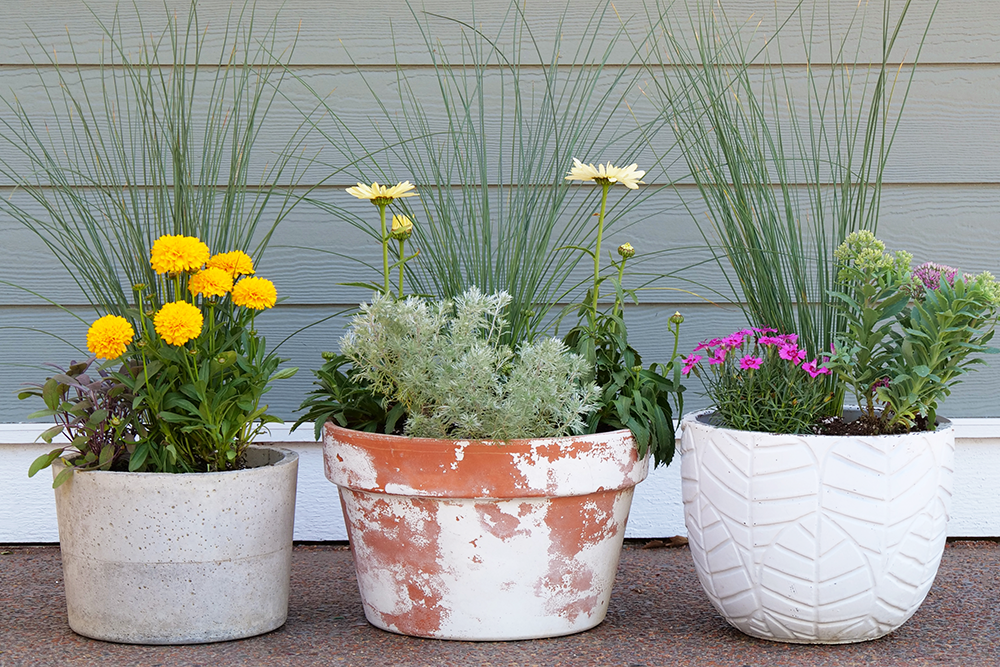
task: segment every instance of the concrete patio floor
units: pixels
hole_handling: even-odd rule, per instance
[[[377,630],[364,620],[349,550],[343,545],[299,545],[294,550],[289,615],[284,627],[261,637],[216,644],[185,646],[127,646],[91,640],[74,634],[67,625],[59,547],[0,546],[0,666],[92,665],[185,666],[274,665],[396,665],[401,666],[498,665],[582,667],[586,665],[736,667],[837,666],[919,667],[925,665],[985,666],[1000,665],[1000,545],[990,541],[957,541],[949,543],[936,581],[920,611],[898,631],[880,640],[859,644],[826,647],[779,644],[748,638],[726,624],[716,613],[701,590],[687,548],[643,548],[643,543],[629,543],[624,551],[607,620],[591,631],[563,638],[501,643],[479,643],[413,639]]]

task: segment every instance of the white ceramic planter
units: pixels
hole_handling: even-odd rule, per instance
[[[279,448],[251,447],[247,454],[248,468],[239,471],[191,474],[104,472],[75,472],[72,479],[55,490],[64,578],[70,627],[79,634],[96,639],[134,644],[183,644],[221,641],[257,635],[281,627],[287,615],[298,454]]]
[[[892,436],[858,437],[765,434],[720,428],[710,425],[710,412],[687,415],[683,421],[681,465],[685,519],[698,576],[713,605],[728,622],[746,634],[764,639],[800,643],[848,643],[878,638],[900,627],[920,606],[932,584],[945,546],[953,473],[954,435],[950,422],[943,420],[936,431]]]
[[[559,636],[587,630],[604,620],[614,582],[634,486],[648,475],[648,458],[639,459],[629,431],[575,437],[513,441],[502,443],[440,440],[369,434],[326,424],[324,454],[327,478],[338,485],[366,618],[379,628],[407,635],[462,640],[509,640]]]

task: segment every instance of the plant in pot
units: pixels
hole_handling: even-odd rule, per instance
[[[452,300],[430,301],[381,291],[354,319],[337,356],[329,355],[300,423],[312,419],[323,436],[326,474],[339,488],[366,616],[377,627],[409,635],[464,640],[507,640],[557,636],[590,629],[606,615],[634,487],[647,475],[649,459],[669,463],[674,443],[671,400],[680,395],[678,366],[644,368],[624,329],[622,276],[632,248],[620,248],[615,301],[608,314],[596,314],[601,282],[598,245],[593,285],[581,310],[581,324],[566,338],[585,352],[576,354],[557,338],[540,335],[508,345],[507,292],[485,295],[474,287]],[[637,189],[641,171],[577,163],[567,178],[595,181],[606,192],[616,182]],[[373,184],[351,194],[377,193],[372,202],[385,207],[383,187]],[[682,318],[671,318],[670,329],[676,339]],[[598,217],[598,240],[604,223],[603,205]],[[384,263],[384,286],[392,267]],[[384,244],[392,233],[383,225]]]
[[[702,343],[685,361],[683,372],[701,372],[715,409],[685,416],[681,450],[685,519],[698,575],[713,604],[729,623],[752,636],[786,642],[843,643],[874,639],[897,629],[917,610],[933,582],[945,544],[953,470],[954,436],[950,421],[937,416],[938,405],[958,379],[988,351],[1000,305],[1000,286],[989,273],[961,276],[952,268],[928,263],[911,270],[909,253],[888,254],[870,231],[851,234],[837,250],[839,290],[829,295],[848,325],[826,359],[806,361],[794,335],[753,328]],[[834,400],[846,385],[860,407],[841,410]],[[824,375],[842,386],[829,390]]]
[[[292,376],[296,368],[278,369],[279,361],[253,326],[257,311],[273,307],[277,294],[271,281],[254,276],[251,258],[239,251],[210,256],[207,246],[195,237],[163,236],[152,247],[152,266],[162,276],[155,287],[136,286],[136,307],[126,312],[137,320],[139,334],[127,318],[109,314],[92,323],[86,340],[95,357],[50,377],[20,395],[41,397],[46,407],[30,417],[54,417],[57,424],[42,435],[47,442],[64,432],[70,443],[36,459],[28,475],[52,465],[70,627],[76,632],[92,638],[129,643],[193,643],[233,639],[268,632],[284,623],[287,611],[298,455],[288,450],[251,446],[254,437],[275,419],[260,402],[271,380]],[[108,360],[94,370],[96,359]]]
[[[297,461],[294,452],[251,446],[254,436],[272,420],[262,399],[271,380],[288,376],[255,327],[256,311],[274,306],[276,294],[271,282],[255,277],[252,255],[259,259],[274,228],[297,202],[296,175],[284,176],[299,134],[290,137],[284,153],[262,170],[251,151],[285,69],[274,57],[274,23],[260,42],[251,39],[249,8],[231,10],[224,35],[200,25],[194,2],[187,17],[165,12],[162,34],[146,14],[138,44],[129,43],[118,14],[100,26],[106,38],[100,69],[49,62],[36,67],[50,104],[48,119],[14,99],[0,124],[0,140],[7,145],[0,169],[18,187],[0,205],[51,249],[101,317],[90,326],[86,343],[96,359],[68,365],[22,395],[42,397],[46,408],[33,416],[53,416],[58,423],[44,438],[67,437],[69,442],[34,462],[31,474],[52,464],[70,627],[85,636],[130,643],[185,643],[223,640],[263,633],[281,625],[286,617]],[[212,63],[204,44],[221,41],[219,61]],[[247,187],[255,173],[262,179],[256,188]]]
[[[877,23],[868,16],[869,4],[857,5],[845,34],[825,54],[811,37],[828,33],[825,3],[797,3],[789,16],[774,15],[773,31],[755,47],[761,23],[740,24],[715,7],[688,2],[688,12],[672,11],[669,2],[657,6],[650,92],[671,124],[712,225],[702,232],[752,327],[729,337],[707,342],[686,361],[688,372],[707,366],[710,395],[721,414],[692,414],[683,421],[682,470],[685,517],[698,574],[715,607],[737,628],[756,637],[795,642],[851,642],[882,636],[908,619],[932,582],[944,543],[954,440],[946,420],[935,420],[936,406],[915,395],[919,411],[898,403],[900,418],[885,398],[923,386],[930,365],[908,355],[928,341],[947,342],[930,319],[917,315],[923,302],[903,294],[900,278],[910,274],[908,261],[899,260],[896,277],[873,291],[880,299],[895,295],[880,320],[872,320],[867,294],[854,291],[875,274],[856,264],[854,277],[834,251],[855,232],[876,229],[880,210],[883,175],[916,67],[897,67],[898,39],[917,11],[927,10],[924,36],[938,4],[891,6],[876,4]],[[842,409],[847,386],[860,392],[859,403],[870,415],[879,396],[884,408],[866,435],[823,435],[812,432],[816,419],[833,418],[823,432],[848,431],[862,424]],[[805,67],[784,64],[782,37],[797,24]],[[956,335],[974,341],[993,327],[988,316]],[[905,433],[875,436],[883,419],[895,421]],[[856,62],[870,43],[878,49],[874,63]],[[876,24],[875,41],[866,32]]]

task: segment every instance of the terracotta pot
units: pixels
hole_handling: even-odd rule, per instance
[[[78,471],[55,491],[69,624],[79,634],[101,640],[139,644],[183,644],[221,641],[257,635],[281,627],[287,616],[298,454],[279,448],[251,447],[247,452],[247,469],[226,472],[181,474]],[[52,473],[63,469],[57,462]]]
[[[353,431],[326,423],[324,454],[327,478],[338,485],[366,617],[378,628],[412,636],[468,640],[513,640],[567,635],[594,627],[605,617],[617,568],[634,486],[648,475],[648,458],[639,459],[629,431],[573,437],[514,441],[503,443],[410,438]]]
[[[953,475],[954,433],[950,421],[940,420],[936,431],[871,437],[772,434],[732,430],[712,425],[710,411],[686,416],[682,423],[681,466],[685,518],[691,551],[700,581],[716,609],[732,626],[754,637],[792,643],[850,643],[878,638],[898,628],[915,613],[932,586],[945,545]]]

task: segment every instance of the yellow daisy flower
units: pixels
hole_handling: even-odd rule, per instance
[[[366,199],[371,200],[373,204],[379,205],[383,205],[387,204],[394,199],[414,196],[418,196],[416,192],[411,192],[416,187],[408,181],[403,181],[394,186],[383,186],[374,181],[370,186],[360,183],[353,187],[347,188],[346,192],[360,199]]]
[[[195,306],[186,301],[166,303],[156,314],[154,318],[154,326],[161,339],[169,344],[179,346],[200,335],[204,320],[201,311]]]
[[[87,337],[88,350],[100,359],[116,359],[124,353],[128,345],[134,338],[135,333],[133,327],[125,318],[115,315],[106,315],[95,321],[88,330]]]
[[[180,235],[163,235],[154,244],[151,251],[151,267],[158,273],[177,273],[197,271],[208,261],[210,254],[208,246],[195,237],[191,237]]]
[[[188,289],[194,295],[202,295],[206,297],[223,296],[231,291],[233,287],[233,275],[222,268],[211,266],[193,275],[189,278]]]
[[[639,184],[645,184],[641,179],[647,173],[642,170],[637,170],[637,164],[635,163],[623,168],[616,167],[609,162],[605,164],[598,164],[595,168],[594,164],[585,164],[574,157],[574,165],[564,180],[594,181],[600,184],[605,183],[620,183],[630,189],[637,189]]]
[[[394,214],[392,218],[392,224],[390,233],[390,237],[397,240],[406,240],[411,236],[413,228],[413,223],[409,217],[405,215],[396,215]]]
[[[272,282],[266,279],[255,277],[247,277],[236,283],[232,290],[232,299],[234,304],[258,310],[270,308],[275,305],[277,295],[275,286]]]
[[[211,268],[219,268],[225,270],[234,278],[243,275],[253,275],[255,272],[252,259],[244,252],[238,250],[226,253],[220,253],[213,256],[207,261],[207,266]]]

